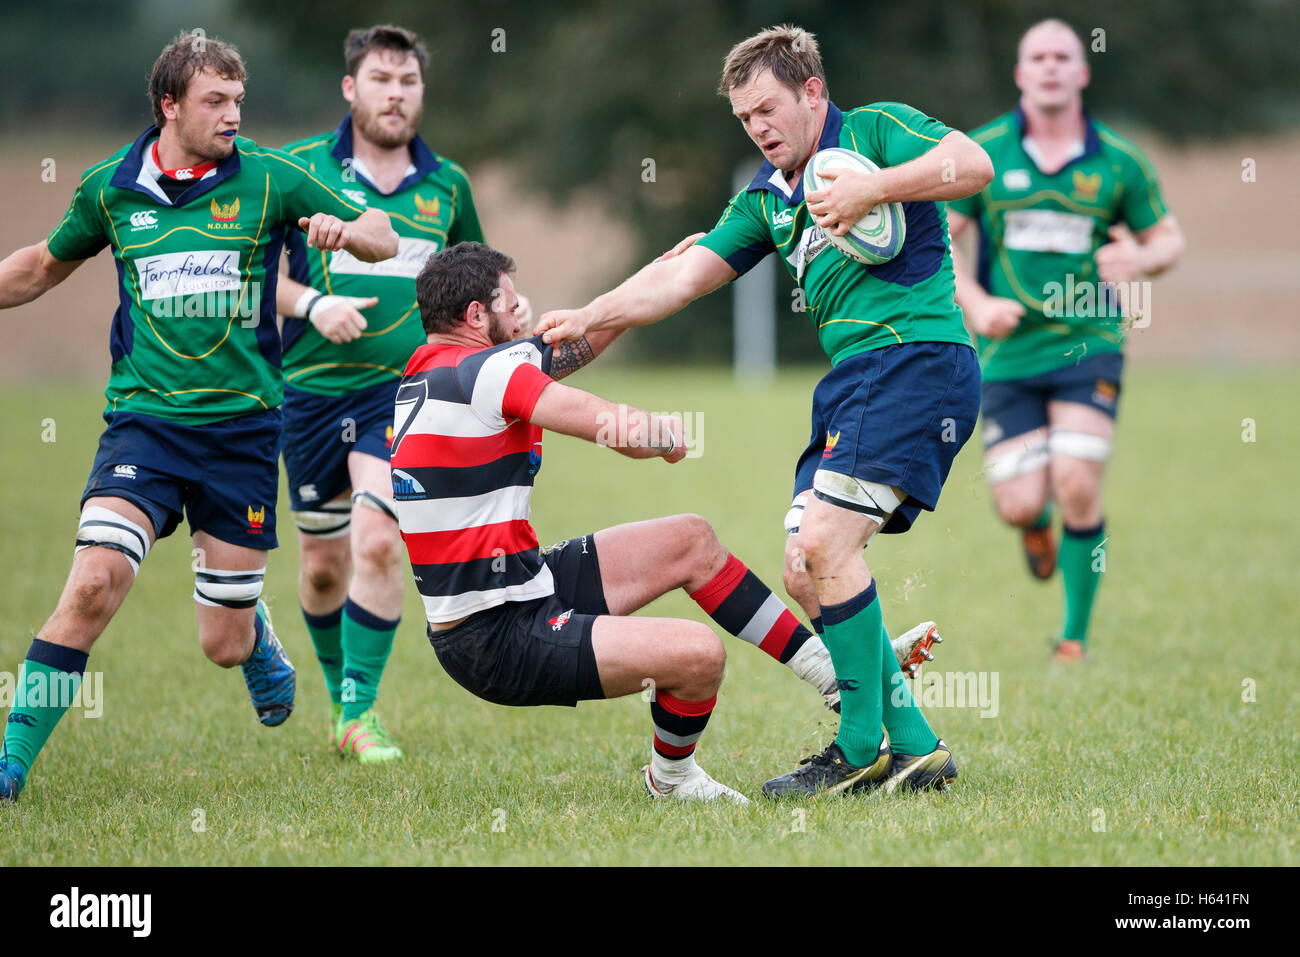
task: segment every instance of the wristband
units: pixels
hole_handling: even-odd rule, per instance
[[[320,299],[324,298],[325,295],[308,286],[300,296],[296,302],[294,308],[294,316],[298,318],[310,318],[310,313],[311,309]]]

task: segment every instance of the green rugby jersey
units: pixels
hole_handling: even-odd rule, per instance
[[[1107,228],[1122,221],[1135,233],[1154,225],[1167,214],[1153,167],[1139,148],[1085,114],[1085,138],[1081,153],[1052,175],[1044,174],[1025,148],[1025,116],[1019,107],[969,134],[989,153],[996,173],[992,182],[976,195],[948,203],[952,209],[975,220],[979,231],[977,279],[990,294],[1020,301],[1027,310],[1015,331],[1004,340],[978,339],[984,379],[993,381],[1027,378],[1073,364],[1086,355],[1121,352],[1126,328],[1112,290],[1098,285],[1095,251],[1110,241]]]
[[[343,344],[333,344],[304,319],[284,318],[284,382],[293,388],[323,395],[340,395],[389,381],[397,384],[412,353],[426,342],[415,297],[414,279],[430,254],[461,241],[484,241],[467,175],[458,164],[432,153],[417,135],[410,144],[411,165],[405,178],[392,193],[382,194],[353,159],[352,123],[349,115],[332,134],[311,137],[288,145],[284,150],[304,161],[315,175],[359,205],[383,209],[399,236],[399,255],[382,263],[363,263],[343,250],[330,253],[307,249],[301,237],[292,237],[288,244],[291,278],[327,294],[379,298],[379,304],[363,311],[368,326],[359,339]]]
[[[747,188],[735,196],[711,232],[698,242],[721,256],[742,275],[769,253],[776,251],[804,293],[807,314],[815,324],[822,347],[834,365],[852,355],[893,344],[928,341],[971,344],[956,299],[946,219],[934,202],[902,203],[906,217],[906,239],[900,254],[889,262],[875,267],[858,263],[831,246],[806,209],[801,179],[791,192],[779,170],[765,161]],[[923,155],[952,130],[942,123],[904,104],[881,102],[843,113],[831,102],[817,150],[838,146],[852,150],[884,167],[893,167]]]
[[[326,186],[299,160],[236,136],[232,155],[170,202],[157,182],[157,168],[150,153],[159,130],[152,127],[131,144],[85,172],[64,218],[47,238],[49,253],[60,261],[84,260],[110,245],[116,262],[119,303],[110,334],[111,372],[106,390],[107,412],[130,411],[194,425],[240,416],[280,406],[283,392],[274,290],[285,233],[298,234],[297,219],[322,212],[351,221],[363,212]]]

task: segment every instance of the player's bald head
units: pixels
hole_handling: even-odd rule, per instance
[[[1029,48],[1041,41],[1051,42],[1058,41],[1071,47],[1077,54],[1080,60],[1086,62],[1086,49],[1081,38],[1072,26],[1057,18],[1049,18],[1038,22],[1027,29],[1018,42],[1017,53],[1017,62],[1024,62]]]

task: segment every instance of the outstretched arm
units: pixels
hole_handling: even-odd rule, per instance
[[[613,290],[597,298],[581,309],[552,311],[543,314],[533,333],[544,333],[544,342],[551,343],[580,339],[584,334],[600,330],[612,331],[650,324],[676,312],[695,299],[715,290],[736,277],[737,273],[716,253],[704,247],[694,245],[677,255],[652,262]]]
[[[687,453],[683,424],[677,416],[662,416],[634,407],[614,403],[582,390],[555,383],[545,386],[536,402],[528,421],[545,429],[580,438],[611,448],[626,456],[637,459],[662,457],[671,463],[679,462]]]
[[[29,302],[39,297],[64,280],[83,263],[85,259],[66,262],[55,259],[49,252],[45,240],[39,243],[19,249],[0,262],[0,308],[8,308]]]

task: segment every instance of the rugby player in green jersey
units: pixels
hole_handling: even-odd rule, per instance
[[[947,231],[937,202],[969,195],[987,185],[993,170],[983,150],[964,135],[902,103],[879,103],[843,112],[831,102],[815,39],[806,31],[788,26],[762,31],[728,53],[719,90],[766,160],[750,184],[734,197],[711,233],[645,269],[582,309],[546,313],[537,326],[548,342],[579,338],[590,330],[626,328],[657,321],[742,274],[769,253],[777,252],[806,295],[808,313],[833,366],[814,391],[811,441],[796,467],[795,501],[787,516],[786,587],[822,633],[840,690],[841,722],[835,742],[795,771],[764,784],[765,795],[842,793],[876,787],[943,787],[957,775],[955,763],[912,699],[893,655],[863,548],[877,531],[906,532],[921,510],[933,510],[953,459],[975,427],[979,397],[979,367],[954,297]],[[907,218],[906,243],[896,259],[875,268],[854,262],[830,245],[825,229],[841,235],[874,205],[902,201]],[[841,173],[828,188],[804,197],[800,173],[815,151],[836,146],[855,150],[882,166],[880,174]]]
[[[74,560],[57,607],[27,652],[0,752],[0,799],[16,800],[34,760],[77,691],[92,646],[119,608],[152,544],[188,519],[195,549],[195,603],[200,646],[221,667],[241,666],[259,720],[270,727],[283,722],[292,711],[296,678],[260,599],[266,551],[274,547],[282,382],[275,301],[276,266],[286,234],[305,229],[307,246],[326,252],[342,250],[369,262],[394,256],[399,242],[384,213],[355,206],[324,185],[297,159],[238,137],[246,73],[238,50],[214,38],[182,34],[164,49],[153,66],[149,88],[156,125],[83,175],[66,215],[47,238],[0,261],[0,308],[28,303],[68,277],[81,263],[109,245],[118,268],[117,308],[110,339],[112,361],[103,434],[82,499]]]
[[[389,465],[395,395],[407,360],[425,341],[413,281],[430,254],[458,242],[483,240],[467,174],[458,164],[431,152],[417,133],[422,114],[427,48],[416,34],[399,27],[385,25],[351,31],[344,44],[346,73],[341,90],[351,109],[337,129],[289,144],[284,149],[307,164],[315,175],[357,204],[386,211],[400,237],[398,256],[380,263],[363,263],[346,251],[307,250],[301,241],[289,241],[290,278],[277,291],[279,310],[284,316],[284,451],[292,511],[300,542],[299,600],[331,700],[329,742],[344,755],[369,763],[400,759],[403,753],[378,717],[374,703],[400,618],[404,581],[404,551],[395,514]]]
[[[1090,616],[1104,564],[1106,536],[1102,503],[1103,468],[1110,454],[1123,365],[1122,348],[1128,325],[1151,319],[1146,279],[1174,264],[1184,247],[1181,231],[1163,203],[1154,170],[1140,149],[1085,113],[1081,96],[1090,78],[1082,41],[1066,23],[1047,19],[1031,28],[1020,40],[1014,78],[1021,92],[1020,105],[970,134],[991,155],[995,178],[980,193],[948,203],[949,228],[954,239],[975,223],[979,232],[977,276],[957,258],[957,299],[978,339],[982,367],[985,462],[997,512],[1006,523],[1021,529],[1026,559],[1034,576],[1050,580],[1059,562],[1064,586],[1064,622],[1054,650],[1057,661],[1083,658]],[[1049,503],[1054,497],[1062,512],[1063,534],[1057,551]]]

